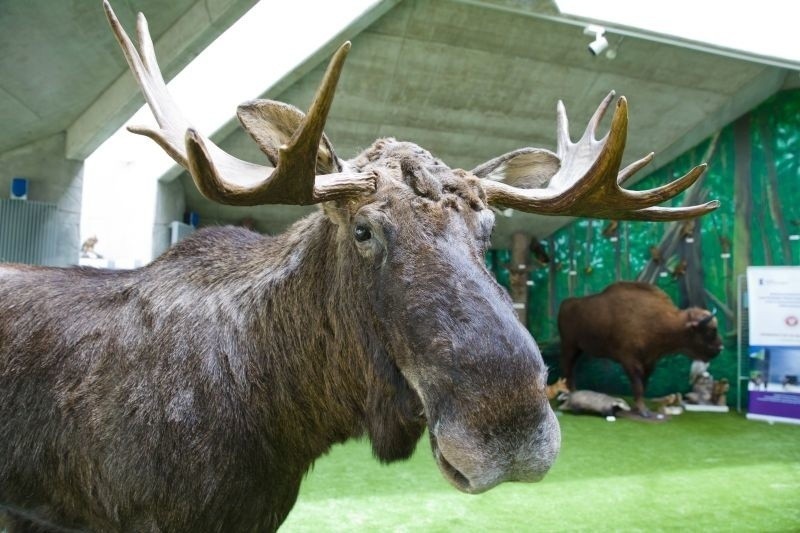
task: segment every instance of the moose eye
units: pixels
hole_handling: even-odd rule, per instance
[[[361,224],[357,224],[354,229],[354,236],[357,241],[362,242],[369,240],[372,236],[371,232],[368,226]]]

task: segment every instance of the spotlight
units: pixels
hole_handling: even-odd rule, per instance
[[[588,46],[589,51],[594,57],[600,54],[608,48],[609,44],[604,35],[606,29],[601,26],[593,25],[589,25],[584,30],[584,35],[593,35],[594,39]]]

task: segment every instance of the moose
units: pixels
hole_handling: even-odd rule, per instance
[[[0,508],[15,529],[118,531],[272,531],[280,526],[295,502],[303,474],[334,444],[366,435],[377,459],[387,463],[409,457],[427,428],[433,455],[444,478],[461,492],[480,493],[506,481],[541,481],[560,451],[560,430],[546,395],[547,370],[535,341],[516,318],[510,298],[483,265],[494,222],[492,205],[538,213],[648,220],[682,219],[714,210],[716,202],[682,208],[657,207],[698,179],[703,165],[665,186],[647,191],[630,191],[618,185],[649,161],[652,154],[620,170],[627,129],[626,99],[618,99],[609,134],[597,141],[596,128],[615,95],[605,97],[577,144],[570,141],[564,105],[558,105],[558,152],[526,147],[491,160],[470,171],[452,169],[418,145],[389,138],[380,139],[352,160],[339,159],[323,128],[350,43],[336,50],[307,115],[291,105],[263,99],[239,106],[238,118],[271,163],[259,166],[228,155],[191,127],[166,89],[143,15],[137,21],[138,47],[133,44],[106,2],[106,16],[159,126],[131,130],[149,136],[189,173],[207,198],[230,205],[319,204],[320,208],[279,236],[267,237],[243,228],[211,228],[199,231],[144,267],[128,271],[0,265]]]
[[[657,287],[648,283],[623,281],[611,284],[598,294],[577,298],[566,298],[561,304],[557,318],[561,344],[561,369],[570,390],[575,390],[575,369],[578,358],[582,353],[619,362],[630,380],[638,413],[645,417],[652,415],[644,403],[644,393],[647,383],[659,359],[671,354],[685,353],[694,359],[707,362],[719,354],[723,346],[718,331],[717,319],[710,311],[696,307],[680,310],[673,303],[667,294]]]

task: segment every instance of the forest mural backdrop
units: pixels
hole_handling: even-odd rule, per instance
[[[672,204],[695,204],[708,199],[719,199],[722,205],[716,212],[694,221],[667,223],[579,220],[541,242],[551,261],[542,264],[531,252],[528,294],[527,325],[536,338],[551,369],[551,381],[559,375],[557,313],[561,301],[566,297],[593,294],[617,280],[641,280],[654,283],[667,292],[681,309],[692,304],[716,310],[726,347],[708,369],[716,379],[727,378],[733,384],[738,382],[736,341],[737,278],[750,265],[797,265],[800,260],[800,161],[800,89],[780,93],[635,185],[641,190],[664,184],[706,160],[710,167],[703,177]],[[629,382],[618,365],[610,361],[584,357],[578,367],[577,387],[619,394],[630,394]],[[662,359],[648,386],[648,397],[689,390],[688,378],[690,362],[684,355]],[[510,250],[494,249],[487,254],[486,263],[504,286],[509,287]],[[732,387],[728,400],[732,406],[737,401]]]

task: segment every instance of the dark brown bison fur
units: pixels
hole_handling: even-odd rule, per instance
[[[709,311],[694,306],[680,311],[662,290],[650,284],[638,282],[616,282],[600,293],[582,298],[567,298],[561,304],[558,316],[558,324],[561,340],[561,368],[571,391],[575,388],[575,367],[577,359],[582,353],[614,360],[620,363],[630,379],[637,407],[641,413],[648,414],[644,401],[644,390],[658,360],[670,354],[682,353],[694,359],[708,361],[721,351],[722,342],[717,330],[717,321]]]
[[[278,237],[266,237],[242,228],[203,229],[146,267],[130,271],[0,265],[0,509],[21,524],[28,518],[43,528],[106,531],[269,531],[277,529],[295,502],[302,476],[334,443],[368,435],[375,456],[386,462],[409,457],[427,424],[437,462],[446,478],[463,491],[481,491],[506,479],[537,480],[550,467],[558,448],[558,427],[545,395],[546,370],[534,341],[517,322],[509,297],[484,268],[482,256],[493,220],[473,180],[450,170],[413,145],[381,140],[355,164],[385,168],[376,195],[325,206]],[[382,238],[358,244],[353,237],[353,223],[360,220]]]

